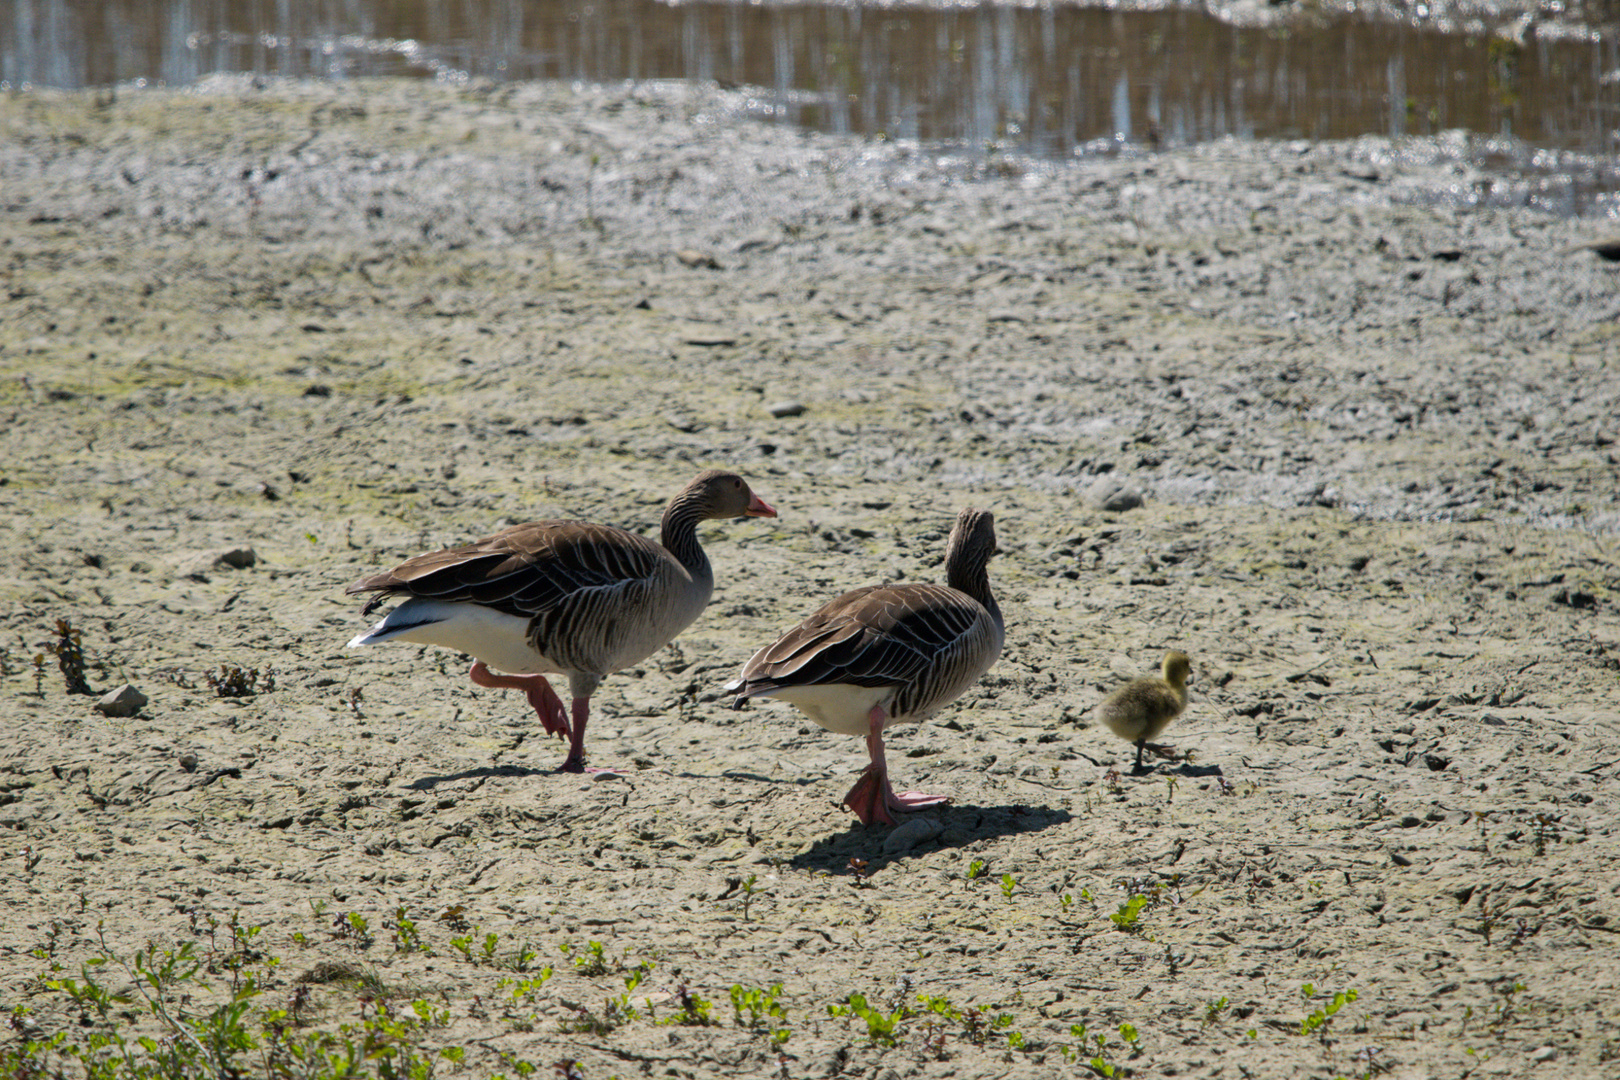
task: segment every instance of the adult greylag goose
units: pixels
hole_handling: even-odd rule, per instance
[[[965,692],[994,664],[1005,640],[1002,614],[989,586],[986,567],[996,548],[992,513],[970,508],[960,512],[947,544],[945,563],[947,584],[900,583],[859,588],[833,600],[754,655],[726,690],[737,693],[735,708],[754,696],[786,700],[828,731],[865,736],[871,762],[843,801],[863,823],[896,824],[895,814],[949,802],[948,797],[892,790],[881,737],[886,725],[924,720]]]
[[[1119,737],[1135,743],[1137,751],[1133,772],[1145,772],[1142,759],[1143,748],[1150,748],[1161,756],[1174,756],[1173,748],[1150,744],[1185,708],[1187,701],[1187,684],[1190,673],[1190,658],[1183,652],[1170,650],[1162,661],[1162,678],[1143,678],[1131,682],[1105,699],[1099,710],[1099,720]]]
[[[668,505],[662,519],[662,545],[620,528],[579,521],[541,521],[515,526],[476,542],[414,557],[385,572],[369,575],[348,586],[348,594],[377,592],[361,611],[367,615],[392,595],[408,597],[373,628],[349,641],[351,647],[394,641],[438,645],[474,656],[469,678],[480,687],[523,689],[547,732],[570,740],[562,771],[585,772],[584,739],[591,695],[606,675],[644,660],[678,635],[702,612],[713,592],[713,569],[695,534],[699,521],[744,516],[774,517],[777,513],[732,472],[712,470],[699,474]],[[572,698],[572,717],[544,676],[566,675]]]

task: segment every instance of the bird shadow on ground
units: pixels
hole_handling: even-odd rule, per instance
[[[508,765],[506,766],[485,766],[447,775],[432,775],[419,778],[406,785],[406,790],[430,790],[442,784],[475,779],[485,779],[497,777],[520,778],[556,775],[557,769],[539,769],[526,766]]]
[[[852,823],[848,830],[819,839],[789,862],[795,868],[855,876],[867,875],[894,861],[940,849],[959,848],[971,843],[1003,836],[1037,832],[1073,820],[1073,815],[1065,809],[1025,804],[986,806],[963,804],[942,807],[925,812],[943,825],[943,831],[932,840],[924,841],[908,851],[884,853],[883,844],[891,830]],[[863,860],[863,867],[852,866],[851,860]]]
[[[1119,775],[1137,780],[1171,776],[1199,779],[1225,775],[1218,764],[1198,765],[1183,761],[1179,762],[1162,761],[1147,764],[1139,771],[1135,769],[1118,770]]]
[[[757,773],[734,769],[728,769],[717,773],[699,773],[690,771],[674,772],[669,774],[675,778],[685,780],[728,781],[744,781],[778,787],[808,787],[819,783],[820,779],[816,777],[798,777],[790,778],[765,776]]]

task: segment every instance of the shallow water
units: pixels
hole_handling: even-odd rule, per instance
[[[1328,138],[1432,133],[1453,128],[1518,138],[1531,146],[1594,153],[1615,151],[1620,118],[1620,55],[1614,42],[1531,39],[1524,43],[1375,21],[1329,20],[1269,28],[1233,27],[1196,11],[1112,12],[1068,6],[876,7],[805,4],[660,3],[652,0],[494,0],[486,2],[222,0],[15,0],[0,39],[0,80],[6,85],[92,86],[137,79],[179,85],[221,70],[324,77],[406,74],[452,79],[709,79],[762,88],[756,111],[819,129],[1060,155],[1104,143],[1181,144],[1223,136]]]

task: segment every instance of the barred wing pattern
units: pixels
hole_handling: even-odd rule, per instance
[[[872,687],[895,686],[898,692],[886,711],[895,719],[922,719],[961,694],[991,666],[1000,650],[1000,627],[981,604],[959,591],[940,585],[910,583],[864,587],[838,597],[753,657],[744,668],[737,692],[741,699],[789,687],[836,684]]]
[[[529,620],[530,646],[569,670],[605,673],[635,639],[648,636],[646,621],[621,618],[624,612],[646,612],[677,578],[690,577],[661,546],[636,534],[609,526],[574,521],[548,521],[523,524],[476,542],[414,557],[386,572],[362,579],[347,588],[350,593],[379,592],[362,612],[368,614],[388,597],[400,595],[475,604]]]

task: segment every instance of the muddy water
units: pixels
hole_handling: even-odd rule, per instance
[[[406,73],[450,79],[702,79],[760,87],[754,111],[818,129],[1057,155],[1129,144],[1179,145],[1225,136],[1336,139],[1363,135],[1424,135],[1454,128],[1521,141],[1527,148],[1612,153],[1620,123],[1620,55],[1614,42],[1448,33],[1388,21],[1300,20],[1264,27],[1237,27],[1191,10],[1112,12],[1065,6],[886,7],[804,4],[659,3],[652,0],[531,0],[287,3],[17,0],[0,26],[0,79],[7,85],[89,86],[136,79],[181,85],[218,70],[329,77]]]

